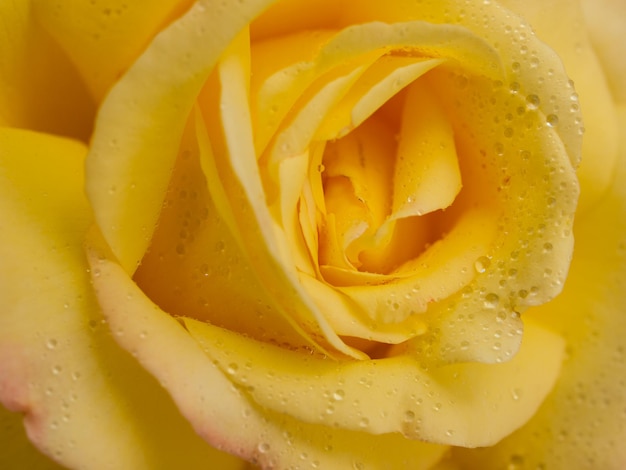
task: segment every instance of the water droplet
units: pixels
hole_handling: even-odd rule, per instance
[[[504,154],[504,146],[502,143],[498,142],[497,141],[494,145],[494,149],[497,156],[503,156]]]
[[[485,296],[484,305],[487,308],[492,309],[497,307],[499,303],[499,296],[494,293],[490,293]]]
[[[526,103],[527,109],[531,110],[535,110],[539,108],[540,102],[540,98],[535,94],[531,94],[526,97]]]
[[[484,273],[490,265],[490,261],[487,257],[483,256],[478,258],[474,264],[475,270],[479,273]]]
[[[227,369],[227,373],[231,375],[233,375],[237,373],[238,369],[238,365],[236,363],[232,363],[228,365]]]
[[[267,453],[270,449],[270,445],[267,443],[260,443],[258,446],[258,448],[259,452],[263,454]]]
[[[52,338],[47,341],[46,345],[48,349],[52,350],[56,348],[58,343],[56,339]]]
[[[407,421],[413,421],[415,418],[415,414],[413,411],[409,410],[407,410],[404,414],[404,420]]]
[[[553,127],[553,128],[557,126],[559,121],[558,116],[554,114],[549,114],[546,118],[546,123],[549,127]]]
[[[340,390],[336,390],[332,395],[332,398],[336,401],[341,401],[343,400],[345,396],[345,392],[343,390],[339,389]]]
[[[522,468],[524,464],[524,459],[521,455],[513,454],[510,458],[509,463],[507,467],[507,470],[517,470]]]
[[[360,428],[367,428],[369,425],[369,419],[364,417],[360,419],[358,424]]]
[[[513,399],[514,400],[516,401],[520,399],[521,397],[521,389],[517,388],[513,388],[511,391],[511,395]]]
[[[62,369],[62,367],[58,365],[54,365],[52,369],[52,373],[55,375],[59,375],[61,373]]]

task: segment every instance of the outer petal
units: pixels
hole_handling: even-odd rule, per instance
[[[153,373],[166,388],[197,432],[214,446],[240,456],[266,468],[318,468],[342,470],[348,468],[364,469],[407,468],[418,470],[430,468],[444,453],[448,447],[409,440],[398,434],[373,435],[356,431],[347,431],[301,422],[284,414],[263,408],[250,399],[248,390],[233,383],[205,353],[200,346],[177,320],[154,305],[128,276],[103,245],[98,234],[90,236],[89,254],[97,295],[112,329],[121,333],[115,337],[123,347],[131,352],[147,370]]]
[[[2,444],[2,450],[0,453],[0,468],[7,469],[26,468],[30,470],[60,470],[62,467],[39,452],[28,439],[23,428],[21,415],[10,412],[0,405],[0,441]]]
[[[126,70],[142,51],[155,34],[190,5],[191,0],[153,0],[128,2],[123,0],[50,2],[46,0],[31,0],[36,18],[69,56],[84,80],[93,98],[99,102],[112,85]]]
[[[493,444],[526,422],[535,411],[558,377],[564,344],[558,336],[532,323],[528,324],[520,353],[509,362],[496,365],[471,363],[432,367],[420,357],[401,356],[369,361],[336,361],[284,350],[276,346],[260,343],[232,332],[190,319],[183,319],[184,325],[213,362],[260,405],[308,423],[317,423],[342,429],[362,430],[372,434],[400,433],[410,439],[472,447]],[[491,417],[487,423],[480,419],[487,414]]]
[[[622,103],[626,102],[626,62],[624,58],[624,49],[626,42],[626,4],[621,0],[581,0],[592,43],[607,77],[614,99]]]
[[[508,466],[528,468],[626,469],[626,396],[626,349],[623,342],[626,332],[626,192],[626,146],[623,138],[618,169],[610,191],[593,211],[578,219],[575,229],[576,251],[566,286],[562,294],[551,303],[528,312],[534,317],[546,322],[555,330],[561,332],[568,344],[569,356],[565,362],[561,376],[554,390],[528,425],[493,448],[476,451],[455,450],[454,456],[461,468],[499,469]],[[619,111],[621,134],[626,136],[626,108],[622,107]]]
[[[86,139],[90,134],[95,108],[87,90],[73,66],[58,46],[36,20],[29,0],[7,0],[0,2],[0,125],[28,128]]]
[[[92,219],[82,191],[84,146],[75,142],[25,131],[2,129],[0,133],[0,231],[2,264],[0,269],[0,401],[11,410],[24,413],[27,434],[40,450],[66,466],[76,468],[115,469],[124,468],[145,469],[185,467],[224,458],[223,465],[239,465],[230,457],[223,457],[200,440],[174,408],[167,394],[112,341],[109,331],[104,326],[93,296],[82,247],[85,230]]]
[[[617,140],[618,134],[617,121],[606,77],[590,44],[583,15],[578,1],[566,0],[558,0],[547,2],[539,0],[502,0],[503,3],[529,21],[540,39],[548,44],[558,53],[575,85],[578,94],[572,94],[571,101],[568,106],[576,108],[580,106],[583,113],[585,132],[583,142],[583,157],[578,173],[581,189],[578,213],[582,213],[598,201],[608,189],[614,170],[618,153]],[[610,39],[616,47],[610,46],[606,50],[617,64],[624,64],[623,55],[623,41],[619,41],[619,35]],[[609,23],[609,29],[620,29],[613,23],[619,23],[620,14],[618,10],[611,15],[616,19]],[[607,42],[609,37],[605,34],[597,39],[604,46]],[[616,75],[611,81],[620,83]],[[599,14],[599,9],[593,8],[593,12]],[[606,49],[598,49],[599,54]],[[621,56],[617,53],[621,47]],[[622,74],[621,82],[626,76]],[[598,17],[592,16],[592,21]],[[593,0],[594,5],[599,3]]]

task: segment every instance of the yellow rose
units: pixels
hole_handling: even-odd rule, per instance
[[[1,255],[0,400],[9,410],[24,412],[27,437],[47,456],[69,468],[245,468],[241,458],[265,468],[621,468],[626,461],[622,445],[626,423],[623,302],[626,277],[625,167],[619,129],[624,127],[624,90],[611,3],[584,5],[611,90],[588,41],[581,11],[573,2],[476,1],[360,2],[241,0],[237,2],[86,2],[70,6],[45,2],[7,2],[0,7],[4,36],[0,57],[0,218]],[[52,466],[20,440],[14,415],[3,412],[1,467]],[[572,236],[578,191],[576,174],[582,133],[581,108],[586,130],[578,176],[582,193]],[[577,243],[568,276],[573,237]]]

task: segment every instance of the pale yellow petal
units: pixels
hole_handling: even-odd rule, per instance
[[[278,225],[267,205],[265,192],[255,153],[248,94],[249,65],[245,54],[238,53],[243,47],[245,51],[250,46],[245,42],[237,41],[225,54],[204,90],[199,102],[208,138],[206,142],[213,150],[203,152],[203,167],[208,179],[217,178],[228,202],[219,210],[229,214],[225,218],[235,225],[232,231],[248,261],[247,265],[282,312],[307,335],[319,337],[317,347],[332,355],[329,345],[340,353],[358,358],[364,356],[361,352],[346,345],[332,329],[328,321],[299,284],[295,267],[284,230]],[[207,174],[216,171],[214,175]]]
[[[626,100],[626,61],[623,60],[626,41],[626,3],[620,0],[582,0],[582,7],[591,41],[606,77],[614,99],[623,104]]]
[[[575,85],[575,92],[571,90],[570,102],[564,105],[564,110],[577,109],[582,110],[584,121],[584,134],[582,152],[582,161],[578,173],[582,192],[578,212],[582,213],[598,202],[608,188],[615,168],[618,149],[617,145],[618,131],[613,100],[608,86],[607,79],[615,83],[623,82],[626,75],[605,76],[597,57],[608,59],[604,54],[610,54],[618,68],[624,61],[622,57],[624,49],[620,37],[611,32],[619,29],[620,10],[603,12],[602,2],[593,1],[595,8],[590,8],[590,13],[606,16],[610,15],[614,20],[597,25],[597,16],[591,16],[593,31],[604,30],[603,36],[596,35],[601,44],[608,45],[593,49],[586,29],[587,25],[578,1],[560,0],[550,2],[517,0],[505,0],[503,3],[526,19],[536,32],[538,39],[544,41],[558,53]]]
[[[566,342],[567,356],[554,390],[548,397],[535,416],[528,424],[493,448],[474,451],[457,450],[454,454],[462,469],[499,469],[513,464],[531,468],[563,468],[621,470],[626,464],[626,448],[623,444],[626,439],[626,382],[626,366],[624,340],[626,333],[626,222],[626,147],[622,138],[619,164],[611,190],[594,209],[577,220],[575,228],[576,244],[574,260],[563,293],[549,304],[528,311],[529,316],[545,324],[562,335]],[[619,113],[622,135],[626,135],[626,109],[622,108]]]
[[[198,434],[217,447],[242,457],[265,468],[287,468],[299,466],[304,462],[315,467],[340,470],[354,466],[358,468],[380,468],[388,465],[426,470],[442,456],[448,447],[409,440],[398,434],[374,435],[301,422],[295,418],[260,406],[251,399],[249,385],[241,386],[231,379],[246,368],[246,363],[227,363],[225,371],[218,366],[181,324],[196,321],[184,319],[177,321],[150,301],[106,250],[95,232],[89,239],[89,251],[94,284],[100,304],[112,330],[123,332],[115,336],[118,343],[134,355],[144,368],[151,372],[167,390]],[[234,336],[239,335],[217,328],[225,335]],[[327,359],[328,364],[337,364],[333,359]],[[197,323],[209,328],[209,324]]]
[[[195,435],[187,422],[181,418],[170,399],[155,380],[132,361],[129,355],[114,343],[94,298],[83,248],[83,237],[92,217],[83,193],[83,166],[86,147],[77,142],[25,131],[2,129],[0,133],[0,164],[2,168],[0,203],[1,224],[0,271],[0,400],[11,410],[24,413],[24,424],[29,437],[40,450],[66,467],[104,469],[161,469],[193,465],[197,462],[223,462],[235,470],[240,462],[214,450]]]
[[[263,406],[305,422],[376,434],[400,433],[409,438],[470,447],[491,445],[522,425],[531,417],[558,377],[563,353],[563,342],[559,337],[529,321],[520,353],[508,363],[495,365],[470,363],[436,367],[422,366],[423,359],[419,354],[368,361],[339,362],[285,350],[279,347],[254,341],[232,332],[190,319],[183,319],[185,326],[202,347],[212,362]],[[487,415],[491,418],[486,421],[481,418]]]
[[[224,8],[217,0],[208,0],[195,3],[191,10],[156,37],[149,48],[137,59],[121,81],[111,90],[101,108],[87,163],[87,191],[98,223],[107,241],[122,264],[130,273],[134,272],[149,243],[156,224],[186,121],[201,88],[224,49],[255,15],[268,5],[269,0],[252,0],[240,2],[237,9]],[[202,41],[205,47],[196,47]]]
[[[314,347],[315,342],[310,337],[311,332],[303,331],[268,293],[263,284],[249,268],[249,258],[241,246],[236,224],[228,218],[228,203],[216,170],[209,167],[214,158],[202,119],[197,113],[188,123],[182,140],[176,164],[156,229],[149,248],[134,276],[135,280],[146,294],[164,310],[173,315],[184,315],[237,331],[259,340],[290,345],[295,348]]]

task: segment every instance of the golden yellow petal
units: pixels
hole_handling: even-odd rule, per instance
[[[70,1],[57,4],[42,0],[32,0],[34,15],[53,40],[63,49],[81,75],[95,101],[100,102],[111,87],[143,51],[157,33],[190,6],[190,0],[125,1],[121,0],[111,0],[94,2]]]
[[[0,125],[5,126],[24,128],[68,136],[87,141],[91,132],[95,113],[95,106],[82,80],[64,53],[38,21],[31,1],[7,0],[0,3]]]

